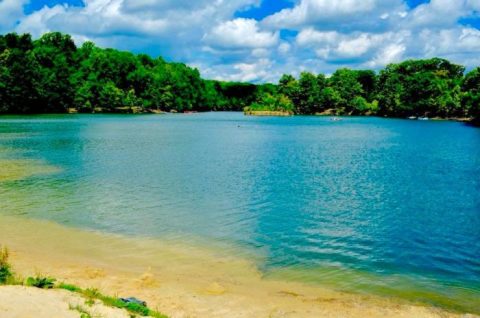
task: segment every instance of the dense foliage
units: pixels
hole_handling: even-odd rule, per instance
[[[88,113],[96,110],[107,111],[117,111],[131,108],[150,109],[170,111],[241,110],[256,100],[258,95],[264,91],[271,91],[273,86],[203,80],[198,71],[180,63],[168,63],[161,58],[154,59],[146,55],[137,55],[112,49],[100,49],[89,41],[77,48],[70,36],[55,32],[43,35],[40,39],[33,41],[30,35],[7,34],[0,37],[0,113],[42,113],[65,112],[71,108]]]
[[[477,124],[480,124],[480,68],[477,68],[467,74],[466,75],[462,83],[462,105],[467,112],[472,116]]]
[[[476,75],[469,74],[464,78],[464,67],[453,64],[446,60],[435,58],[427,60],[409,60],[402,63],[389,65],[377,75],[373,71],[365,70],[359,70],[339,69],[327,79],[322,75],[315,76],[309,73],[302,73],[298,80],[288,75],[284,75],[279,83],[280,91],[285,94],[293,101],[297,113],[320,113],[328,111],[338,114],[346,114],[359,115],[370,114],[400,117],[413,116],[464,117],[474,113],[474,108],[478,108],[477,91],[472,88],[477,84]],[[468,87],[465,82],[468,78],[471,83]]]
[[[395,117],[421,117],[425,116],[447,118],[473,118],[477,124],[480,120],[480,67],[464,75],[465,71],[464,67],[439,58],[423,60],[408,60],[398,64],[391,64],[377,74],[370,70],[361,70],[339,69],[327,79],[323,74],[315,75],[304,71],[297,79],[290,75],[283,75],[278,84],[278,96],[286,96],[293,105],[294,112],[298,114],[313,114],[317,113],[343,115],[377,115]],[[273,103],[264,102],[263,107]]]
[[[198,70],[179,63],[171,63],[159,58],[111,49],[101,49],[88,41],[78,48],[69,35],[53,32],[44,35],[34,42],[29,34],[18,35],[13,33],[0,36],[0,113],[26,113],[65,112],[71,109],[84,112],[133,110],[192,111],[223,110],[269,110],[300,114],[375,115],[400,117],[411,116],[466,117],[480,118],[480,68],[465,74],[464,67],[439,58],[424,60],[408,60],[399,64],[391,64],[378,73],[368,70],[339,69],[329,77],[303,72],[298,79],[290,75],[283,75],[277,85],[225,82],[202,79]]]

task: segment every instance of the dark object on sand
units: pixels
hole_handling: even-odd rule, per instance
[[[144,301],[138,299],[134,297],[131,297],[127,298],[120,298],[121,301],[127,304],[135,304],[140,305],[144,307],[147,307],[147,303]]]

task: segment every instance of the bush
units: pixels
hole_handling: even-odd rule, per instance
[[[265,93],[261,95],[258,101],[254,102],[248,107],[244,109],[245,112],[254,111],[270,111],[293,112],[294,105],[290,99],[286,96],[281,94],[279,95],[273,95],[269,93]]]
[[[38,277],[31,277],[27,278],[26,285],[43,289],[50,289],[54,287],[54,284],[56,280],[53,278],[37,276]]]
[[[10,264],[8,263],[9,253],[7,248],[3,247],[4,248],[0,248],[0,284],[5,284],[10,280],[13,278],[13,273],[12,273]]]

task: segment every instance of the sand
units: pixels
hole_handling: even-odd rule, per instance
[[[174,318],[199,317],[256,317],[260,318],[295,317],[426,317],[478,317],[448,312],[441,309],[403,302],[396,299],[357,295],[338,292],[294,282],[265,279],[251,261],[199,246],[169,241],[129,238],[73,229],[48,222],[9,217],[0,217],[0,243],[8,246],[12,253],[11,261],[16,271],[23,276],[39,273],[55,277],[59,280],[78,285],[83,288],[95,287],[105,294],[124,297],[133,296],[147,301],[150,307]],[[31,297],[39,297],[34,302],[49,304],[59,310],[57,315],[41,314],[39,309],[34,316],[24,315],[6,315],[0,309],[0,317],[70,317],[70,311],[65,311],[65,304],[71,300],[63,293],[26,290],[18,287],[7,287],[0,290],[0,308],[9,308],[9,304],[14,303],[21,307],[34,303]],[[101,317],[118,317],[113,314]]]
[[[81,313],[87,313],[92,317],[98,318],[102,317],[109,318],[130,318],[129,312],[120,309],[107,307],[98,302],[91,305],[85,305],[85,299],[78,295],[64,290],[44,290],[36,288],[16,286],[4,286],[0,288],[0,317],[5,318],[51,318],[55,317],[74,318],[79,318]]]
[[[10,181],[21,180],[34,175],[50,174],[55,173],[60,171],[60,169],[56,167],[48,165],[41,161],[37,160],[30,160],[26,159],[22,160],[15,159],[15,160],[0,159],[0,182]]]

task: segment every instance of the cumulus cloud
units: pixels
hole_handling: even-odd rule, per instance
[[[379,67],[398,60],[401,56],[400,51],[396,54],[391,53],[394,47],[404,47],[410,36],[410,32],[404,32],[366,33],[362,32],[346,33],[341,33],[334,31],[318,31],[312,28],[307,28],[299,33],[297,37],[296,42],[299,47],[311,48],[319,58],[336,63],[350,61],[355,61],[359,65],[363,61],[376,59],[376,62],[369,64]]]
[[[272,74],[273,70],[272,68],[274,64],[269,58],[261,58],[246,62],[234,63],[233,65],[227,64],[218,65],[214,68],[204,65],[198,65],[200,69],[204,69],[204,74],[208,77],[219,80],[250,82],[255,82],[267,80],[268,81],[277,81],[277,74]]]
[[[480,0],[432,0],[410,9],[405,0],[292,0],[292,6],[274,13],[260,20],[245,15],[245,10],[263,5],[261,0],[83,0],[83,6],[78,7],[65,4],[42,8],[25,16],[23,9],[28,0],[0,0],[0,31],[30,32],[35,38],[48,31],[60,31],[70,33],[79,44],[89,39],[101,46],[159,55],[171,60],[185,62],[199,68],[203,75],[210,78],[259,82],[266,81],[277,81],[282,73],[298,73],[305,70],[330,74],[339,67],[365,68],[379,69],[390,63],[409,58],[445,57],[469,67],[477,66],[480,62],[480,32],[477,27],[462,24],[462,19],[479,19]]]
[[[76,34],[82,34],[94,37],[134,36],[139,37],[160,37],[164,41],[178,42],[186,39],[199,41],[204,33],[219,22],[227,20],[238,10],[256,4],[258,0],[208,0],[200,0],[194,1],[178,0],[84,0],[84,7],[75,7],[64,5],[58,5],[51,8],[47,7],[33,13],[24,19],[19,26],[19,30],[33,32],[37,29],[42,30],[60,30]]]
[[[314,26],[320,29],[353,29],[360,30],[384,28],[390,23],[397,23],[398,18],[401,18],[406,9],[406,4],[401,0],[338,0],[334,1],[326,0],[300,0],[298,4],[292,8],[284,9],[264,19],[263,23],[268,26],[276,28],[287,28],[300,29],[306,26]]]
[[[278,47],[278,52],[283,55],[284,55],[288,54],[291,49],[291,45],[287,42],[282,42]]]
[[[10,30],[15,27],[15,25],[24,17],[23,11],[23,7],[29,0],[0,0],[0,31],[4,32]]]
[[[216,47],[237,48],[262,48],[274,46],[278,42],[279,36],[278,32],[260,31],[257,20],[251,19],[247,19],[239,18],[234,20],[223,22],[212,29],[205,37],[206,41]]]
[[[417,7],[410,15],[408,22],[407,21],[409,27],[427,27],[429,28],[451,26],[457,23],[458,19],[469,14],[471,5],[467,5],[466,1],[460,0],[456,1],[446,0],[431,0],[429,3],[423,4]]]
[[[468,28],[457,28],[453,29],[445,29],[437,31],[434,31],[426,29],[421,32],[418,36],[423,43],[424,53],[429,55],[434,54],[440,54],[447,55],[456,52],[468,53],[469,52],[477,52],[480,48],[480,31]],[[451,46],[452,42],[454,42],[456,46]]]
[[[300,0],[297,5],[290,9],[285,9],[265,19],[263,23],[269,26],[292,28],[299,31],[294,43],[304,56],[314,56],[328,63],[327,69],[334,70],[337,66],[365,67],[377,69],[406,58],[425,58],[437,56],[451,59],[455,62],[464,63],[471,68],[479,59],[474,55],[480,52],[479,29],[461,25],[459,19],[466,17],[475,17],[480,7],[480,0],[432,0],[411,10],[401,1],[385,1],[381,3],[371,0],[363,2],[354,0],[343,0],[327,9],[328,1],[320,0]],[[344,26],[345,19],[353,19],[352,24]],[[336,25],[331,25],[330,21],[338,21]],[[378,28],[370,28],[377,24]]]
[[[391,63],[397,62],[401,61],[404,55],[406,49],[405,45],[401,44],[389,44],[378,51],[372,59],[365,63],[365,66],[372,68],[376,68],[385,66]]]

